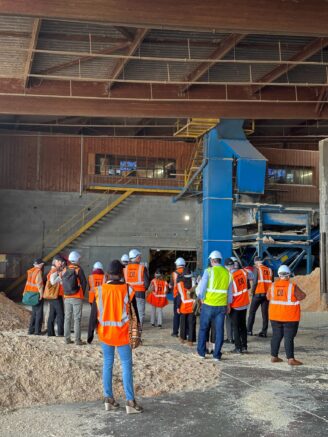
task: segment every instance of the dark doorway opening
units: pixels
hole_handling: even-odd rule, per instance
[[[170,250],[150,249],[149,268],[150,276],[153,277],[155,270],[160,267],[166,277],[169,277],[171,273],[175,270],[175,260],[179,257],[185,258],[186,265],[190,271],[195,271],[197,263],[197,252],[189,250]]]

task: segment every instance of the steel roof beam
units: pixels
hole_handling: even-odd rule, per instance
[[[271,83],[283,75],[297,66],[296,62],[302,62],[306,60],[314,55],[319,51],[323,49],[328,46],[328,38],[318,38],[308,44],[301,50],[290,59],[294,64],[286,64],[277,66],[268,73],[258,80],[258,82],[266,83],[270,84]],[[253,89],[254,94],[258,92],[266,86],[262,84]]]
[[[143,101],[104,99],[74,98],[60,98],[51,96],[13,95],[6,95],[2,94],[0,100],[0,114],[72,116],[99,117],[138,117],[151,118],[156,117],[160,118],[175,117],[214,117],[264,119],[328,119],[328,109],[324,108],[319,118],[315,110],[316,103],[306,103],[266,102],[256,101],[252,102],[224,101],[176,101],[172,102],[168,101],[158,102],[149,100]]]
[[[202,63],[193,71],[189,74],[184,77],[183,81],[190,82],[194,82],[201,78],[215,63],[216,60],[221,59],[235,47],[240,41],[246,37],[246,35],[238,34],[232,34],[222,39],[217,48],[209,57],[209,58],[213,59],[213,62]],[[189,84],[182,87],[182,92],[186,92],[193,84]]]
[[[34,51],[36,48],[38,40],[38,37],[41,25],[41,19],[36,18],[33,23],[32,28],[31,38],[28,51],[27,53],[27,57],[24,70],[23,84],[25,89],[28,86],[29,82],[29,76],[32,70],[32,67],[34,55]]]
[[[139,0],[136,5],[136,0],[80,0],[77,7],[77,0],[56,0],[55,7],[53,0],[0,0],[0,14],[78,21],[108,23],[119,26],[157,28],[193,29],[197,31],[276,34],[318,36],[327,36],[328,13],[327,2],[323,0],[299,1],[295,4],[295,0],[276,1],[268,0],[203,0],[200,4],[199,0],[164,0],[157,2],[150,0]]]
[[[148,31],[148,29],[138,29],[134,37],[132,42],[130,44],[126,54],[128,56],[132,56],[138,48],[142,42],[146,35]],[[125,58],[126,59],[119,59],[112,70],[110,74],[108,88],[108,92],[110,91],[113,85],[113,80],[114,80],[119,77],[124,70],[125,65],[128,63],[129,59]]]

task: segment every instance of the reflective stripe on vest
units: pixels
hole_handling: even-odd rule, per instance
[[[35,266],[27,271],[27,280],[25,285],[24,292],[27,291],[39,292],[38,286],[36,282],[36,279],[38,275],[41,270]]]
[[[207,269],[208,275],[209,275],[208,286],[205,296],[204,303],[211,306],[226,306],[228,301],[228,292],[230,283],[232,279],[231,274],[224,267],[220,266],[214,266]]]
[[[104,321],[103,299],[102,296],[102,288],[100,285],[98,288],[97,286],[98,296],[98,306],[99,316],[98,320],[99,322],[102,326],[117,327],[123,327],[129,320],[129,318],[126,311],[127,310],[127,306],[129,299],[128,293],[126,293],[126,295],[124,299],[124,305],[122,313],[122,320],[120,321]]]
[[[274,300],[274,284],[272,284],[271,291],[271,296],[270,303],[275,305],[279,305],[290,306],[300,305],[300,302],[298,301],[292,301],[292,297],[293,285],[291,282],[288,287],[287,297],[287,301]]]
[[[185,298],[184,291],[182,287],[182,283],[180,282],[177,284],[179,293],[181,298],[182,303],[186,304],[191,303],[193,303],[193,299],[187,299]]]
[[[300,320],[300,315],[301,311],[300,304],[295,295],[295,285],[291,283],[287,280],[282,280],[280,279],[273,284],[272,283],[271,289],[269,294],[270,298],[269,311],[269,319],[274,321],[285,322],[296,322]]]
[[[269,284],[273,284],[271,279],[272,275],[272,271],[268,267],[261,265],[258,268],[258,278],[257,285],[255,290],[255,294],[266,294],[269,289]],[[263,272],[266,271],[266,276],[269,275],[270,277],[269,279],[265,279]]]
[[[234,279],[233,280],[233,297],[236,297],[242,295],[243,293],[247,293],[248,291],[247,287],[243,289],[238,291],[238,289]],[[240,271],[244,274],[246,282],[247,285],[247,274],[244,270],[240,269]]]
[[[163,294],[159,294],[158,288],[159,289],[158,285],[158,281],[154,280],[153,281],[153,282],[155,289],[153,293],[154,296],[158,298],[164,298],[166,297],[167,289],[167,285],[164,280],[160,282],[164,282],[165,284],[163,292]]]
[[[143,274],[145,267],[141,264],[128,264],[125,269],[126,273],[126,277],[125,279],[127,283],[131,285],[131,287],[135,288],[135,291],[144,291],[145,284]],[[132,266],[136,266],[134,265],[138,266],[137,273],[137,277],[135,278],[131,277],[131,273],[133,270],[137,270],[132,267]]]

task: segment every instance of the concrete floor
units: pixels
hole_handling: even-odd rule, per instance
[[[249,354],[236,357],[230,354],[231,345],[224,347],[223,361],[217,364],[221,371],[221,377],[214,381],[212,390],[187,392],[154,398],[138,399],[145,409],[142,415],[127,416],[123,410],[124,401],[120,402],[123,408],[114,413],[105,412],[101,402],[44,406],[20,409],[2,414],[0,422],[0,436],[5,437],[28,436],[32,437],[57,436],[83,437],[96,436],[161,436],[165,437],[186,436],[271,436],[328,436],[328,314],[306,313],[303,317],[300,330],[296,340],[296,357],[304,361],[304,366],[292,368],[285,363],[277,364],[270,364],[269,339],[251,337],[249,341]],[[145,346],[154,344],[179,350],[184,353],[193,353],[190,349],[180,345],[174,338],[170,337],[170,316],[171,306],[166,311],[166,329],[145,328]],[[203,362],[205,372],[210,359]],[[285,358],[282,347],[281,357]],[[192,368],[185,371],[193,372]]]

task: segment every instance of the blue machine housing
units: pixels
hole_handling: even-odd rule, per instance
[[[238,193],[259,194],[264,194],[266,167],[266,158],[256,149],[251,144],[247,139],[243,130],[243,120],[221,120],[217,127],[208,132],[204,138],[206,166],[203,172],[203,266],[206,267],[208,263],[208,256],[212,250],[219,250],[224,258],[231,257],[233,240],[232,233],[233,183],[234,166],[237,166],[236,179],[236,186]]]

